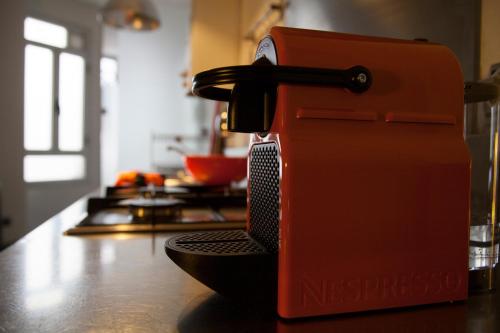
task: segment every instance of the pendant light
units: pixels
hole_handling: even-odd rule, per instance
[[[126,28],[139,31],[155,30],[160,26],[159,15],[153,3],[149,0],[110,0],[103,8],[101,12],[102,19],[104,23],[110,26],[118,28]]]

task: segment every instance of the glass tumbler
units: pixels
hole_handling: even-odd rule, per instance
[[[491,99],[485,101],[487,94],[468,103],[467,96],[464,111],[464,137],[469,149],[472,161],[471,186],[471,216],[469,246],[469,291],[491,291],[495,289],[495,269],[498,262],[499,246],[498,199],[499,155],[498,137],[499,127],[499,105]],[[493,84],[479,83],[478,87],[482,86],[497,91]]]

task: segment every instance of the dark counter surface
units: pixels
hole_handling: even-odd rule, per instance
[[[0,332],[18,331],[23,332],[380,332],[500,332],[500,293],[485,294],[472,296],[465,302],[418,307],[414,308],[288,321],[279,319],[273,314],[254,307],[249,307],[224,299],[183,272],[164,254],[164,241],[173,234],[120,234],[97,236],[63,236],[63,231],[80,221],[85,211],[86,199],[81,199],[71,206],[39,227],[16,243],[0,253]]]

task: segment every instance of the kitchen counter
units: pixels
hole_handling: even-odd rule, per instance
[[[484,294],[470,297],[466,302],[417,307],[406,309],[378,311],[368,313],[332,316],[302,320],[285,321],[259,309],[240,305],[221,297],[186,274],[166,256],[163,247],[165,240],[173,234],[121,234],[79,237],[75,236],[63,236],[63,231],[76,224],[85,212],[86,199],[82,198],[11,246],[0,253],[0,332],[20,331],[25,332],[246,332],[463,332],[500,332],[500,293]]]

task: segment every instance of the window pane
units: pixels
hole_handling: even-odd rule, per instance
[[[108,85],[116,85],[118,81],[118,63],[116,59],[103,57],[100,62],[100,81],[101,87]]]
[[[24,39],[45,44],[56,47],[63,48],[67,47],[68,34],[67,29],[62,26],[29,17],[27,17],[24,22]]]
[[[41,47],[30,45],[25,46],[25,75],[24,98],[24,146],[26,150],[49,150],[52,145],[52,140],[53,90],[53,54],[51,50]]]
[[[28,155],[24,157],[24,181],[29,182],[53,181],[72,180],[83,179],[85,176],[85,160],[83,156],[79,155]]]
[[[84,59],[80,56],[67,53],[61,53],[59,60],[59,106],[60,110],[59,119],[59,149],[65,151],[77,151],[82,150],[83,146],[84,101],[85,66]]]

